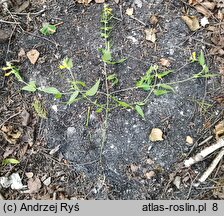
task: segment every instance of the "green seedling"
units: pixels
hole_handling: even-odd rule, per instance
[[[26,86],[25,85],[22,89],[22,90],[32,92],[36,92],[37,90],[36,82],[34,81],[29,82]]]
[[[21,163],[20,162],[20,161],[13,158],[7,158],[2,161],[2,165],[6,166],[5,165],[13,164],[13,165]]]
[[[112,83],[112,87],[118,84],[119,83],[119,79],[118,79],[116,74],[112,74],[108,76],[107,79],[109,81]]]
[[[60,64],[59,67],[60,69],[64,69],[71,70],[73,67],[73,62],[71,58],[66,57],[62,62],[61,66]]]
[[[194,78],[209,78],[217,76],[217,74],[209,73],[209,68],[206,62],[205,55],[204,57],[204,52],[201,50],[198,57],[197,56],[196,52],[193,52],[191,58],[190,57],[191,62],[198,62],[199,64],[202,68],[202,70],[198,73],[194,75]]]
[[[42,29],[41,27],[40,31],[43,35],[47,36],[51,35],[55,33],[57,29],[56,25],[53,25],[48,23],[44,23]]]
[[[123,58],[119,60],[114,61],[113,59],[111,50],[112,46],[110,40],[110,35],[113,28],[111,25],[111,21],[113,17],[112,9],[107,6],[109,5],[105,4],[104,7],[101,17],[101,21],[100,21],[102,25],[101,30],[101,37],[104,38],[105,42],[105,46],[104,48],[100,48],[99,50],[102,54],[102,60],[107,64],[118,64],[123,62],[126,61],[127,58]]]
[[[138,81],[137,80],[136,87],[137,87],[146,91],[152,90],[153,88],[153,92],[156,96],[160,96],[172,92],[170,91],[174,91],[173,87],[171,85],[165,84],[159,83],[161,84],[156,84],[157,81],[162,81],[162,79],[169,75],[172,71],[172,70],[165,71],[161,72],[158,71],[158,66],[156,65],[152,66],[150,66],[145,75]]]
[[[19,68],[15,66],[13,66],[10,62],[6,62],[6,67],[3,67],[2,70],[6,72],[5,75],[6,76],[10,76],[11,74],[15,75],[15,76],[18,80],[19,81],[23,81],[22,77],[21,77]]]

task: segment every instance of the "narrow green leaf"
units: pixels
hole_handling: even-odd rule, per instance
[[[103,57],[102,55],[102,60],[105,62],[110,62],[112,59],[112,55],[110,51],[111,50],[103,49],[102,48]]]
[[[95,86],[93,86],[87,91],[86,91],[85,95],[88,96],[93,96],[97,93],[99,86],[100,82],[100,78],[94,85]]]
[[[52,25],[48,23],[45,23],[41,29],[40,30],[40,31],[43,35],[48,36],[54,34],[56,32],[57,28],[55,25]]]
[[[29,84],[25,86],[21,89],[23,90],[31,92],[35,92],[37,90],[36,83],[35,81],[32,81],[28,83]]]
[[[170,90],[174,92],[174,88],[172,86],[165,84],[159,84],[159,88],[160,87],[164,89]]]
[[[141,107],[142,106],[137,105],[136,104],[135,109],[140,116],[144,119],[145,119],[144,113]]]
[[[201,49],[198,59],[199,63],[203,68],[203,65],[205,65],[205,59],[203,51]]]
[[[147,84],[142,83],[144,84],[137,83],[137,85],[135,85],[139,88],[141,88],[146,91],[147,91],[151,89],[151,86]]]
[[[110,65],[118,64],[122,63],[127,60],[127,58],[123,58],[117,61],[106,61],[107,64],[112,64]]]
[[[116,74],[112,74],[108,76],[107,79],[107,80],[111,81],[113,85],[116,85],[119,81]]]
[[[168,93],[171,91],[159,89],[156,89],[152,92],[157,96],[160,96]]]
[[[161,79],[166,76],[172,72],[174,71],[171,70],[167,70],[169,71],[165,71],[157,74],[157,76],[160,80]]]
[[[20,162],[21,161],[11,158],[6,158],[8,159],[4,159],[2,162],[3,165],[14,164],[19,164]]]
[[[70,97],[69,101],[66,103],[69,105],[75,102],[76,102],[77,98],[78,94],[79,96],[79,91],[75,91],[75,93],[74,91]]]
[[[54,87],[47,87],[39,89],[44,92],[49,94],[53,94],[55,97],[56,98],[58,99],[62,97],[62,93],[57,89]]]
[[[61,65],[59,65],[59,68],[62,69],[68,69],[69,70],[73,68],[73,62],[71,58],[66,57],[63,61]]]
[[[123,101],[121,101],[117,100],[118,104],[123,107],[128,109],[131,108],[132,110],[133,107],[129,104]]]

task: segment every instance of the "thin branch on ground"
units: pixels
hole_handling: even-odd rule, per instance
[[[190,158],[186,160],[185,161],[184,163],[185,167],[190,167],[192,165],[205,159],[205,157],[212,153],[218,149],[224,147],[224,137],[221,137],[216,143],[208,147],[207,147],[193,157]]]

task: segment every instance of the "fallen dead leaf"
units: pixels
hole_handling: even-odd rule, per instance
[[[127,8],[126,13],[128,16],[132,16],[134,12],[134,8]]]
[[[149,20],[151,24],[155,26],[158,22],[158,20],[157,16],[153,15],[152,15]]]
[[[189,0],[188,4],[189,3],[191,5],[195,5],[199,3],[199,0]]]
[[[152,159],[148,158],[146,161],[147,164],[151,164],[150,165],[155,163]]]
[[[165,67],[169,67],[170,65],[170,60],[165,58],[161,58],[160,60],[160,64]]]
[[[31,178],[28,180],[28,185],[29,193],[34,193],[38,192],[41,187],[41,183],[40,179],[36,177],[35,179]]]
[[[30,50],[28,53],[27,51],[27,56],[31,63],[34,64],[36,63],[40,55],[40,53],[35,49]]]
[[[191,31],[195,31],[199,29],[200,27],[200,25],[197,17],[195,16],[183,16],[181,17],[182,19],[187,25]]]
[[[26,56],[25,50],[22,48],[21,47],[18,54],[18,58],[21,59],[25,58]]]
[[[156,34],[157,30],[153,28],[149,28],[151,29],[145,29],[146,36],[146,40],[151,41],[153,43],[155,43],[156,39]]]
[[[194,6],[197,11],[207,17],[210,17],[212,14],[212,12],[203,6],[199,5],[195,5],[197,6]]]
[[[32,173],[34,172],[26,172],[25,174],[28,179],[32,178],[34,174]]]
[[[157,128],[153,128],[151,131],[150,136],[149,134],[149,139],[154,142],[155,141],[160,141],[164,140],[162,136],[163,136],[163,133],[161,129]]]
[[[214,130],[216,137],[217,141],[220,137],[224,136],[224,120],[222,120],[222,121],[218,123],[215,127],[215,132]]]
[[[17,142],[20,138],[22,134],[22,132],[18,129],[16,129],[11,126],[2,126],[1,130],[4,138],[5,138],[5,140],[12,144],[16,144]]]
[[[200,4],[207,9],[212,10],[214,10],[215,6],[216,8],[216,3],[215,2],[207,1],[203,1],[205,2],[201,2]]]
[[[105,0],[95,0],[96,3],[105,3]]]
[[[91,0],[77,0],[78,3],[87,5],[88,4],[93,1]]]
[[[146,178],[149,179],[150,179],[155,176],[155,172],[154,171],[150,171],[146,173],[145,174]]]
[[[193,138],[191,136],[187,136],[186,138],[186,142],[190,145],[193,145]]]
[[[130,168],[132,172],[136,172],[139,168],[140,167],[134,164],[132,164],[131,163]]]

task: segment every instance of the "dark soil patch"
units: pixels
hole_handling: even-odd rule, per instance
[[[179,169],[178,165],[185,159],[192,147],[186,144],[186,136],[192,136],[195,141],[199,142],[212,135],[215,122],[222,118],[223,110],[213,99],[220,88],[219,79],[196,79],[175,85],[175,93],[157,97],[152,95],[144,109],[146,121],[142,120],[135,111],[128,111],[124,109],[116,109],[109,112],[107,137],[102,156],[102,164],[99,160],[102,141],[102,125],[105,117],[104,113],[96,113],[95,108],[86,102],[79,102],[70,106],[66,106],[60,101],[47,96],[38,94],[34,96],[20,91],[20,86],[13,77],[5,78],[0,76],[1,86],[0,95],[2,103],[0,114],[1,122],[25,108],[31,115],[31,120],[28,126],[22,127],[19,116],[8,120],[7,124],[23,128],[23,133],[31,136],[32,144],[21,140],[16,148],[21,149],[28,143],[27,150],[19,155],[21,162],[19,166],[2,169],[1,176],[17,171],[22,174],[26,172],[32,172],[41,179],[45,174],[52,177],[53,181],[50,186],[43,186],[38,194],[22,195],[18,192],[5,190],[1,193],[8,199],[29,199],[33,197],[40,199],[45,199],[55,198],[57,192],[57,199],[73,198],[82,199],[196,199],[214,198],[212,190],[213,182],[206,182],[206,190],[203,185],[198,188],[191,188],[192,182],[198,173],[204,171],[211,160],[204,161],[190,169]],[[100,36],[100,18],[103,5],[95,4],[85,7],[70,1],[59,1],[53,0],[46,3],[46,10],[42,15],[34,16],[30,19],[26,16],[18,16],[22,27],[30,33],[22,32],[18,26],[13,35],[9,49],[7,43],[0,44],[1,60],[1,66],[5,65],[5,60],[16,60],[21,47],[27,52],[34,47],[42,54],[36,65],[31,65],[27,58],[18,63],[26,80],[36,80],[39,86],[54,86],[63,91],[68,85],[69,74],[56,68],[66,55],[73,59],[75,65],[74,70],[78,80],[84,81],[91,87],[99,77],[103,82],[103,65],[98,49],[103,46],[103,40]],[[117,59],[124,57],[129,58],[124,63],[108,67],[110,73],[116,73],[120,81],[119,85],[110,90],[114,91],[135,86],[136,81],[146,72],[150,65],[158,64],[161,58],[171,58],[171,67],[175,71],[165,79],[166,83],[185,79],[197,73],[201,70],[199,65],[187,63],[192,52],[203,50],[207,55],[207,48],[200,42],[195,43],[194,38],[201,38],[204,33],[202,29],[193,35],[181,19],[183,3],[179,1],[143,1],[143,7],[139,8],[131,2],[116,4],[111,0],[110,4],[118,20],[114,20],[114,30],[112,34],[113,44],[113,53]],[[156,46],[145,39],[144,29],[150,27],[149,17],[156,14],[159,18]],[[117,92],[116,97],[128,102],[143,100],[148,94],[140,90]],[[46,105],[49,115],[48,120],[40,120],[33,111],[32,104],[34,97],[40,98]],[[57,33],[45,39],[41,36],[39,30],[44,22],[56,23],[63,22],[58,28]],[[160,128],[164,134],[164,141],[154,143],[149,140],[149,134],[152,128]],[[191,176],[188,180],[178,189],[170,182],[170,173],[175,173],[182,177]],[[142,21],[146,26],[124,14],[129,6],[135,7],[135,17]],[[0,134],[2,143],[0,151],[2,160],[4,152],[9,145]],[[211,71],[217,71],[211,57],[207,57]],[[91,108],[89,126],[86,127],[88,106]],[[49,155],[49,151],[60,145],[59,151],[53,155]],[[2,29],[13,29],[10,24],[0,23]],[[34,5],[30,10],[37,11],[42,9],[43,5]],[[207,109],[200,104],[203,101],[212,105]],[[105,86],[101,85],[101,91],[105,93]],[[51,108],[57,105],[57,112]],[[105,98],[100,97],[101,102],[105,102]],[[11,155],[18,156],[15,150]],[[28,179],[23,177],[24,185]]]

